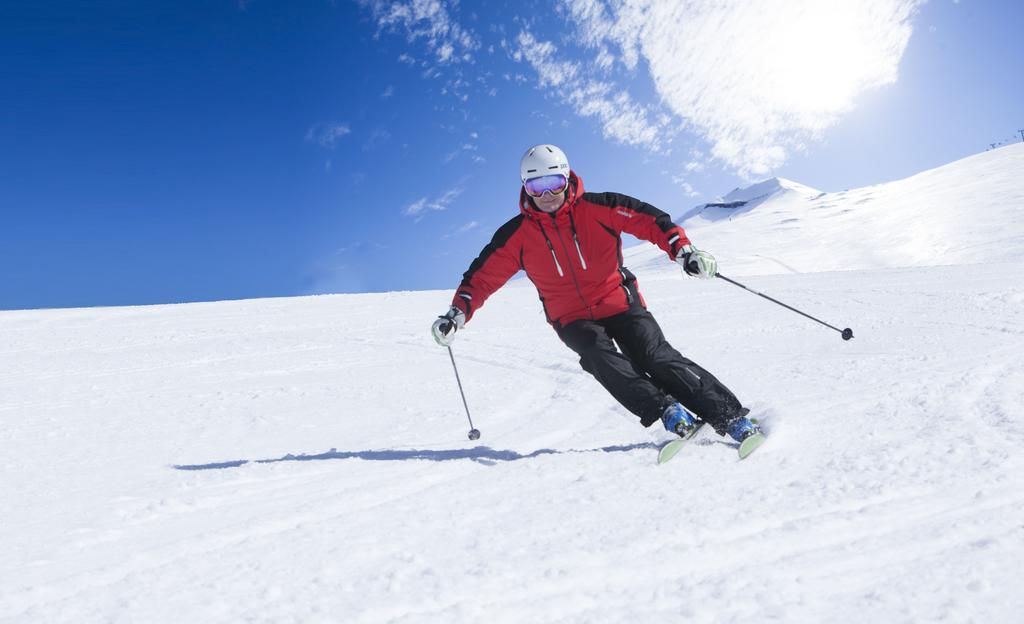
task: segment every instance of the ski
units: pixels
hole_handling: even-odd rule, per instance
[[[658,457],[658,464],[664,464],[670,460],[691,440],[697,435],[705,423],[702,421],[698,421],[697,425],[691,433],[687,436],[672,440],[661,447]]]
[[[750,436],[742,441],[738,450],[739,459],[743,460],[763,444],[767,439],[765,435],[758,428],[758,432]],[[759,421],[755,418],[751,418],[750,421],[759,428]]]
[[[688,442],[692,440],[699,432],[705,423],[702,421],[698,421],[697,425],[693,431],[686,437],[672,440],[665,444],[659,449],[658,460],[658,465],[666,463],[676,456]],[[740,460],[747,458],[768,439],[761,431],[749,436],[741,442],[738,448],[738,455]],[[756,425],[757,419],[751,419]]]
[[[763,444],[767,439],[765,435],[759,432],[749,436],[740,444],[738,452],[740,460],[744,459],[747,457]]]

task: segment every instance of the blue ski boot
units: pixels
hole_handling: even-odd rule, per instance
[[[751,436],[761,433],[760,427],[744,416],[732,420],[728,425],[727,433],[736,441],[741,443]]]
[[[662,446],[659,452],[658,463],[662,464],[668,461],[678,453],[687,442],[697,435],[700,429],[705,423],[691,414],[677,402],[673,402],[664,409],[661,419],[667,431],[677,434],[680,438],[674,439]]]
[[[664,411],[661,417],[664,426],[667,431],[678,434],[681,438],[687,438],[696,432],[700,424],[695,417],[691,414],[678,402],[672,402]]]
[[[729,423],[727,429],[727,433],[735,440],[740,443],[738,451],[740,460],[744,459],[765,442],[766,438],[757,423],[752,421],[744,416],[740,416]]]

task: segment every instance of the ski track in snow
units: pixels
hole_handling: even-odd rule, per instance
[[[481,441],[466,441],[467,425],[447,353],[432,343],[425,327],[451,295],[446,291],[128,308],[0,313],[0,386],[1,444],[0,622],[254,621],[261,622],[636,622],[661,618],[697,622],[798,621],[1013,621],[1024,605],[1016,581],[1024,575],[1024,496],[1021,406],[1024,402],[1024,263],[751,277],[745,283],[856,333],[846,344],[838,334],[722,282],[682,280],[673,269],[639,276],[646,300],[676,347],[718,375],[763,419],[771,440],[744,463],[736,460],[736,445],[707,431],[669,465],[655,466],[656,444],[669,439],[659,428],[643,429],[589,377],[546,325],[530,284],[514,283],[494,296],[453,347]]]

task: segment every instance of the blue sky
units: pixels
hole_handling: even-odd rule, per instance
[[[1024,6],[1020,2],[867,0],[861,3],[793,1],[790,12],[757,0],[737,12],[714,7],[723,3],[645,3],[598,0],[486,3],[431,0],[128,2],[15,2],[0,3],[0,309],[144,304],[361,291],[452,289],[492,232],[517,211],[519,157],[532,143],[551,142],[562,146],[589,189],[630,193],[675,214],[750,182],[777,174],[829,192],[894,180],[1021,137]]]

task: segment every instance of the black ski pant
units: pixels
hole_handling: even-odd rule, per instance
[[[645,428],[658,421],[665,407],[675,400],[723,434],[729,421],[747,413],[733,393],[709,372],[683,356],[667,342],[654,316],[634,300],[634,304],[626,312],[599,320],[579,320],[555,329],[561,340],[579,355],[582,368],[594,376],[616,400],[639,418]]]

